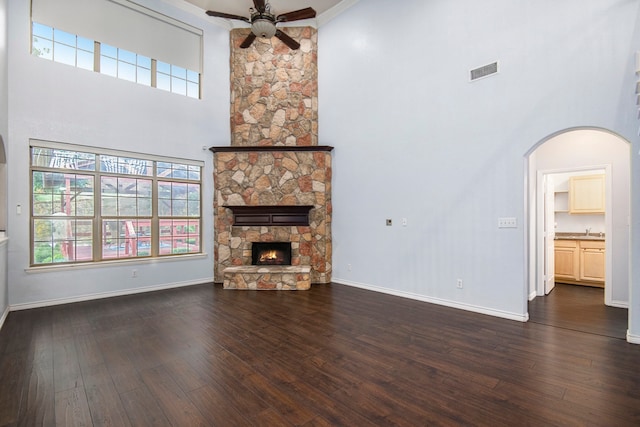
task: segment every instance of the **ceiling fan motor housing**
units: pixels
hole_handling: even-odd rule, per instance
[[[268,13],[257,13],[252,16],[251,23],[252,33],[258,37],[265,38],[271,38],[275,35],[276,31],[275,17]]]

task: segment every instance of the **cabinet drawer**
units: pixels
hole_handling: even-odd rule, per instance
[[[559,240],[555,240],[554,244],[556,248],[577,248],[578,245],[578,241],[574,240],[565,240],[557,239]]]
[[[605,243],[606,242],[602,241],[581,240],[580,243],[580,247],[583,249],[605,249]]]

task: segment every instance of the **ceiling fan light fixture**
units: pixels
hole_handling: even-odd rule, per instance
[[[257,18],[252,21],[251,27],[252,29],[252,33],[258,37],[265,38],[272,38],[276,32],[276,28],[275,23],[271,20],[263,18]]]
[[[275,36],[282,42],[291,49],[295,50],[300,48],[300,44],[284,32],[277,29],[276,26],[278,23],[295,21],[312,18],[316,18],[316,11],[310,7],[278,15],[273,14],[268,0],[253,0],[254,8],[250,8],[251,14],[249,18],[243,16],[209,10],[205,12],[209,16],[227,19],[231,19],[243,21],[251,25],[251,32],[242,42],[239,47],[243,49],[250,47],[257,37],[265,39],[270,39]]]

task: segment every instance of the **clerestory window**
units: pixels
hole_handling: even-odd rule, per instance
[[[139,84],[198,99],[200,98],[200,73],[142,55],[104,43],[88,39],[41,24],[32,22],[32,54],[41,58],[87,70],[96,72]]]

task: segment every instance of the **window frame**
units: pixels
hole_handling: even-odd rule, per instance
[[[30,218],[29,243],[30,249],[29,266],[33,269],[48,268],[60,266],[96,265],[106,263],[116,263],[155,259],[165,259],[203,254],[203,178],[204,162],[195,160],[153,155],[31,139],[29,146]],[[56,260],[54,245],[60,244],[60,249],[63,255],[70,250],[66,246],[63,251],[61,241],[55,237],[55,230],[51,229],[51,258],[48,262],[37,262],[36,251],[40,241],[36,242],[35,221],[50,220],[51,226],[61,218],[54,207],[46,214],[34,213],[35,205],[34,174],[39,172],[89,176],[93,179],[92,193],[93,215],[78,215],[77,211],[68,217],[70,221],[91,221],[91,259],[72,259]],[[106,177],[113,178],[144,180],[150,181],[151,191],[151,215],[133,215],[107,214],[103,212],[102,179]],[[159,188],[160,182],[187,184],[196,188],[198,208],[181,214],[168,216],[159,214]],[[138,232],[142,226],[149,228],[149,235],[142,238],[136,233],[133,238],[134,244],[131,254],[122,256],[120,250],[121,235],[118,233],[116,256],[106,256],[104,225],[110,221],[121,222],[135,220]],[[95,154],[93,170],[74,168],[44,166],[34,165],[33,152],[38,148]],[[143,174],[137,173],[122,173],[119,167],[116,171],[102,170],[101,156],[113,156],[150,162],[151,172]],[[188,174],[184,178],[173,176],[159,176],[157,166],[161,162],[167,164],[184,165],[188,171],[195,171],[194,175]],[[168,221],[172,223],[172,233],[169,237],[161,235],[161,228]],[[138,251],[143,240],[149,242],[148,253],[139,256]],[[183,226],[182,231],[187,234],[173,234],[174,221]],[[167,239],[171,240],[170,252],[161,250]],[[71,241],[75,243],[82,240],[74,233]],[[185,245],[186,252],[176,246],[176,241]],[[195,239],[197,250],[189,250]],[[135,192],[136,206],[140,196]],[[193,226],[197,226],[197,232],[191,231]],[[78,246],[73,244],[74,255]],[[127,193],[115,192],[116,196]]]
[[[199,72],[170,63],[166,63],[142,54],[95,40],[88,39],[32,20],[31,25],[31,54],[39,58],[85,70],[91,71],[118,79],[148,87],[156,88],[168,92],[194,99],[202,99],[201,86],[202,76]],[[56,59],[56,44],[73,50],[74,64]],[[91,68],[80,66],[78,55],[82,54],[93,54],[93,63]],[[50,55],[46,50],[42,52],[35,46],[41,39],[51,43]],[[59,32],[75,39],[75,45],[70,45],[55,38]],[[45,36],[36,34],[35,26],[51,30],[50,39]],[[93,51],[81,48],[78,44],[79,40],[93,42]],[[128,73],[123,72],[125,66],[132,68],[133,78],[127,78]],[[158,85],[159,77],[168,79],[167,85]],[[134,55],[135,63],[125,59],[123,55]],[[106,66],[106,61],[113,61],[114,72],[110,72],[111,68]],[[114,56],[104,52],[105,48],[116,50]],[[159,64],[167,66],[169,71],[165,72],[158,69]],[[141,69],[149,74],[148,79],[142,77]],[[149,61],[149,67],[140,63]]]

